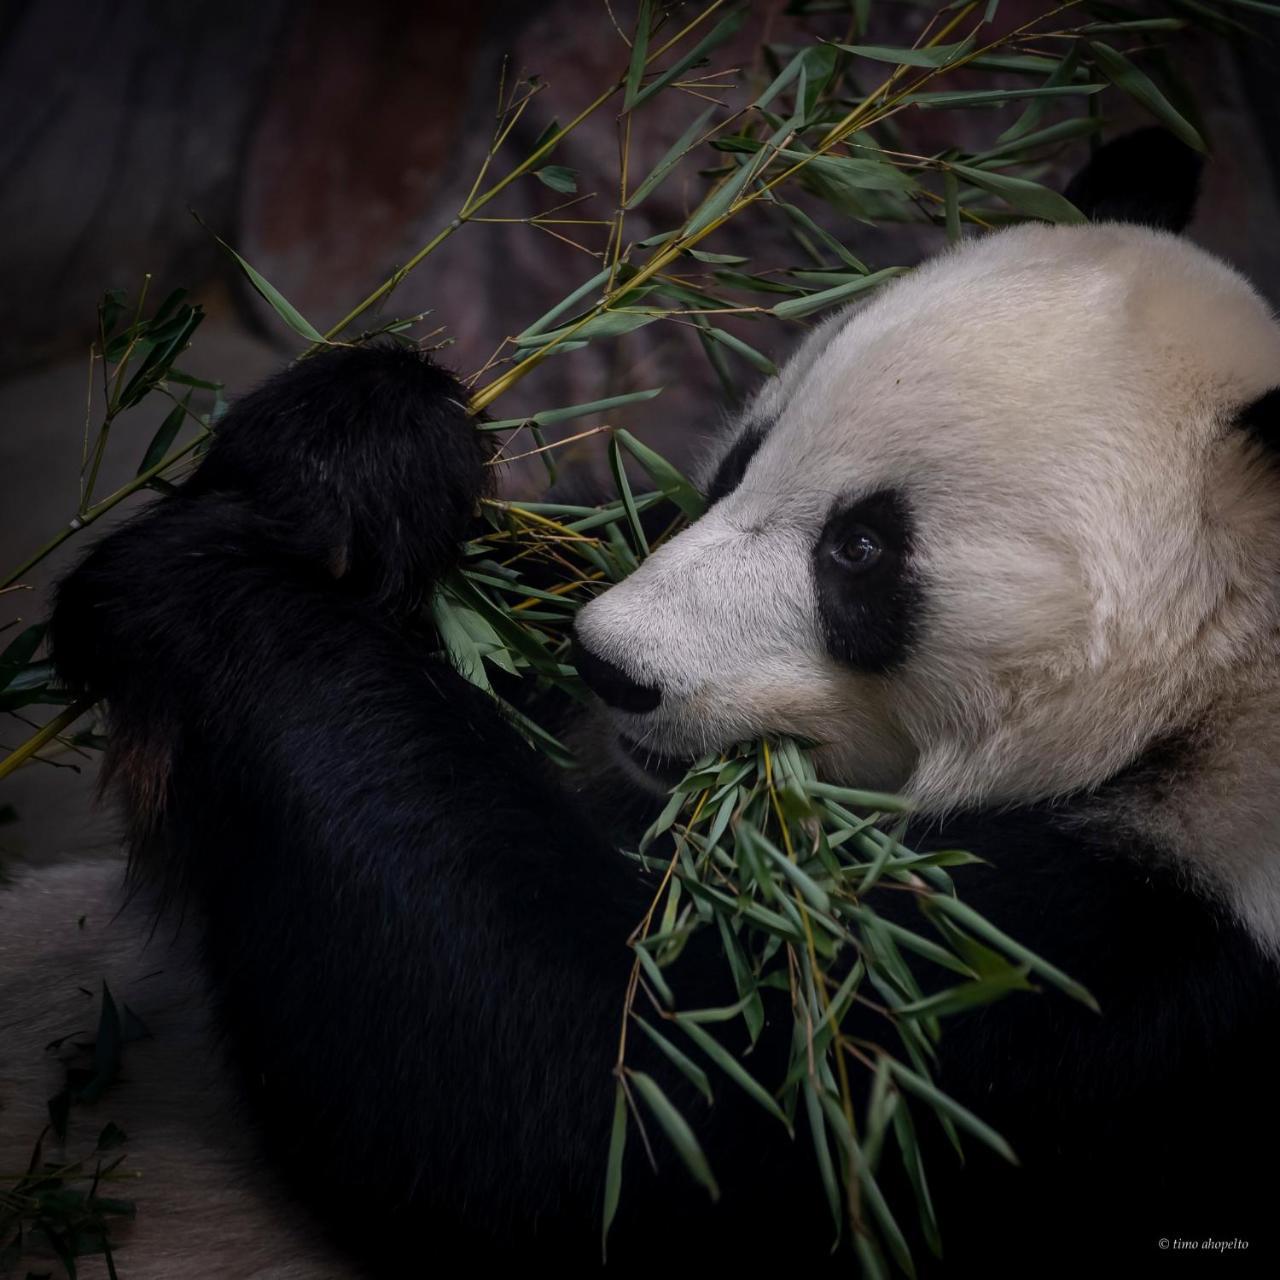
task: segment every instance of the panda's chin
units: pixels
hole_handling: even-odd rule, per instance
[[[620,732],[614,739],[616,751],[627,773],[648,789],[665,794],[684,777],[692,763],[692,759],[669,756],[637,744]]]

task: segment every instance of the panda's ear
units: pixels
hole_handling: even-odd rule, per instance
[[[1063,194],[1092,221],[1139,224],[1180,233],[1191,220],[1199,191],[1203,158],[1166,130],[1152,126],[1123,136],[1100,147],[1085,166],[1070,182]]]
[[[1280,385],[1266,392],[1242,409],[1237,416],[1236,422],[1239,427],[1247,432],[1274,455],[1280,457]]]

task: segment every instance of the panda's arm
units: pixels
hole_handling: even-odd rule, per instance
[[[438,659],[408,619],[450,562],[482,486],[483,461],[451,380],[411,356],[383,351],[325,355],[285,374],[233,410],[203,466],[181,491],[106,539],[62,585],[53,623],[54,654],[67,680],[109,700],[114,778],[125,798],[135,859],[198,914],[223,1029],[276,1156],[340,1230],[351,1225],[365,1249],[391,1259],[424,1228],[473,1234],[478,1246],[595,1252],[623,997],[632,960],[627,941],[652,891],[599,835],[487,698]],[[696,1119],[713,1160],[745,1182],[779,1155],[730,1095]],[[672,1232],[709,1209],[667,1152],[663,1180],[652,1182],[634,1159],[624,1210],[657,1213]],[[696,1094],[642,1041],[632,1055],[694,1114]],[[700,988],[695,975],[686,989],[695,1000],[729,995]]]

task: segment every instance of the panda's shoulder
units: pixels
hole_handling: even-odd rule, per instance
[[[1161,847],[1156,841],[1110,820],[1087,798],[998,810],[961,813],[921,828],[913,841],[918,850],[964,849],[982,860],[953,870],[958,897],[997,927],[1089,987],[1103,1006],[1155,1009],[1175,998],[1189,1018],[1202,1010],[1205,1023],[1226,1030],[1263,1008],[1277,1011],[1278,960],[1246,927],[1225,897],[1193,870],[1194,862]]]

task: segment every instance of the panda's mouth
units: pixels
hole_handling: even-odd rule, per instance
[[[619,734],[617,740],[619,747],[629,762],[637,768],[648,780],[662,785],[664,791],[682,780],[692,764],[692,758],[673,757],[632,741],[623,734]]]

